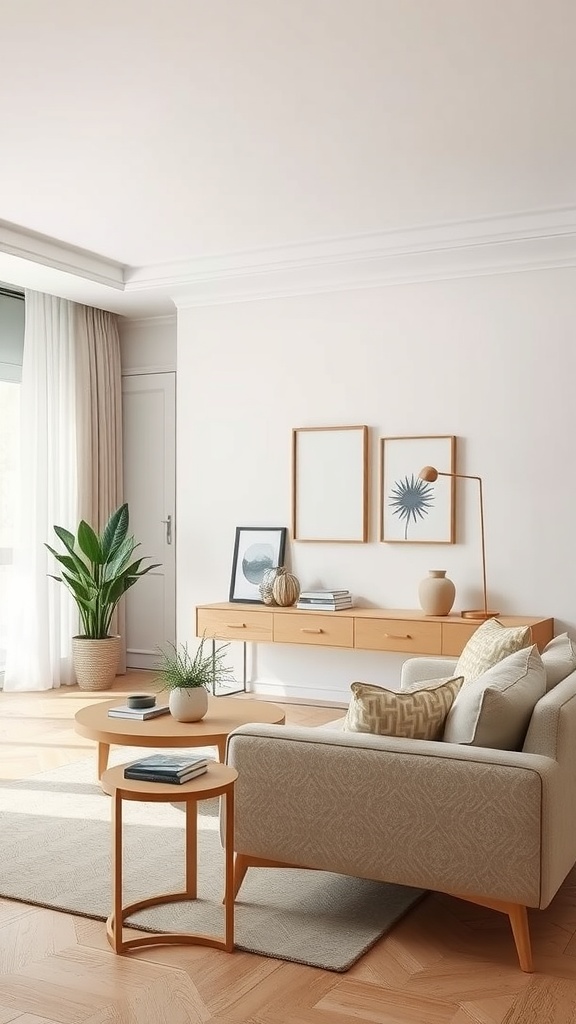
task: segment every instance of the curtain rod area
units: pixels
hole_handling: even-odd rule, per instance
[[[0,295],[19,299],[23,301],[25,297],[23,293],[0,285]]]

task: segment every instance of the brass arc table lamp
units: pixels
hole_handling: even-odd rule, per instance
[[[425,465],[419,474],[419,478],[428,482],[435,482],[439,476],[477,480],[479,485],[480,513],[481,549],[482,559],[483,593],[483,609],[462,610],[460,614],[462,618],[478,620],[485,620],[493,617],[501,613],[488,609],[486,575],[485,540],[482,479],[477,476],[439,471],[434,467]]]

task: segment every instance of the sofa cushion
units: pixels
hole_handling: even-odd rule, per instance
[[[356,682],[351,685],[352,695],[343,730],[417,739],[440,739],[448,712],[463,682],[461,677],[430,680],[424,688],[406,693],[392,691],[374,684]]]
[[[546,673],[536,644],[508,656],[477,678],[462,687],[447,716],[443,738],[447,742],[507,750],[521,749],[535,704],[544,695],[546,686]]]
[[[554,638],[547,645],[541,655],[546,673],[546,692],[550,690],[572,672],[576,670],[576,647],[566,632]]]
[[[527,646],[530,642],[531,631],[529,626],[505,627],[495,617],[482,623],[472,635],[466,644],[458,660],[454,672],[455,676],[464,676],[464,685],[477,678],[505,657]]]

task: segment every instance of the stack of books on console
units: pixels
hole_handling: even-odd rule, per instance
[[[353,603],[351,594],[349,590],[310,590],[312,591],[301,591],[296,607],[302,609],[320,611],[335,611],[353,607]]]
[[[154,754],[132,763],[125,768],[123,776],[127,779],[176,784],[183,784],[207,771],[209,760],[206,756],[158,754]]]

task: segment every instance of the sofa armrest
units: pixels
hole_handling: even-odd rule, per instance
[[[409,659],[403,663],[401,671],[401,690],[413,690],[426,681],[440,678],[453,676],[458,659],[417,657]]]
[[[227,761],[237,768],[235,850],[248,856],[465,895],[481,895],[537,907],[540,899],[542,793],[553,785],[559,765],[545,756],[456,745],[302,727],[247,725],[235,730],[228,739]]]

